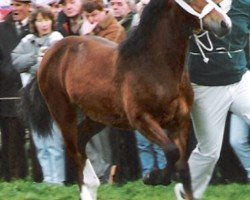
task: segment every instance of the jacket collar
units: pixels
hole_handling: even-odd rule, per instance
[[[99,27],[102,29],[106,29],[112,22],[114,18],[109,14],[107,14],[107,16],[105,20],[98,24],[98,28]]]

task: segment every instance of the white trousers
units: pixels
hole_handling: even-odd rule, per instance
[[[248,70],[243,76],[241,81],[232,85],[211,87],[192,84],[195,96],[195,100],[192,109],[191,115],[193,122],[195,132],[198,143],[196,147],[193,151],[189,159],[189,163],[191,175],[194,198],[201,199],[208,185],[216,163],[220,155],[223,139],[226,118],[229,110],[245,120],[250,125],[250,73]]]
[[[250,180],[250,131],[250,127],[246,122],[236,115],[232,114],[231,116],[230,125],[230,135],[229,140],[230,138],[230,144],[232,147],[235,153],[239,159],[247,174],[248,179]]]

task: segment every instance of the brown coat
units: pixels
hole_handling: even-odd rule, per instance
[[[96,28],[94,30],[92,34],[100,37],[105,38],[111,41],[118,43],[122,42],[126,37],[126,34],[124,29],[117,21],[114,17],[108,14],[106,19],[102,22],[98,24]]]

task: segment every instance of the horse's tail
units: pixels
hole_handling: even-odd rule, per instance
[[[52,119],[47,106],[40,92],[37,80],[36,78],[33,78],[23,89],[21,93],[20,112],[20,113],[27,124],[32,130],[38,133],[38,135],[43,136],[41,137],[46,137],[51,134],[52,124]]]

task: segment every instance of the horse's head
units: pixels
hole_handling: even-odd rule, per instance
[[[221,2],[223,0],[213,0],[215,1],[209,0],[175,0],[181,7],[189,13],[195,16],[199,19],[200,23],[200,29],[203,30],[207,30],[213,32],[216,36],[221,37],[225,36],[227,34],[231,31],[232,23],[230,19],[227,15],[227,14],[216,4]]]

